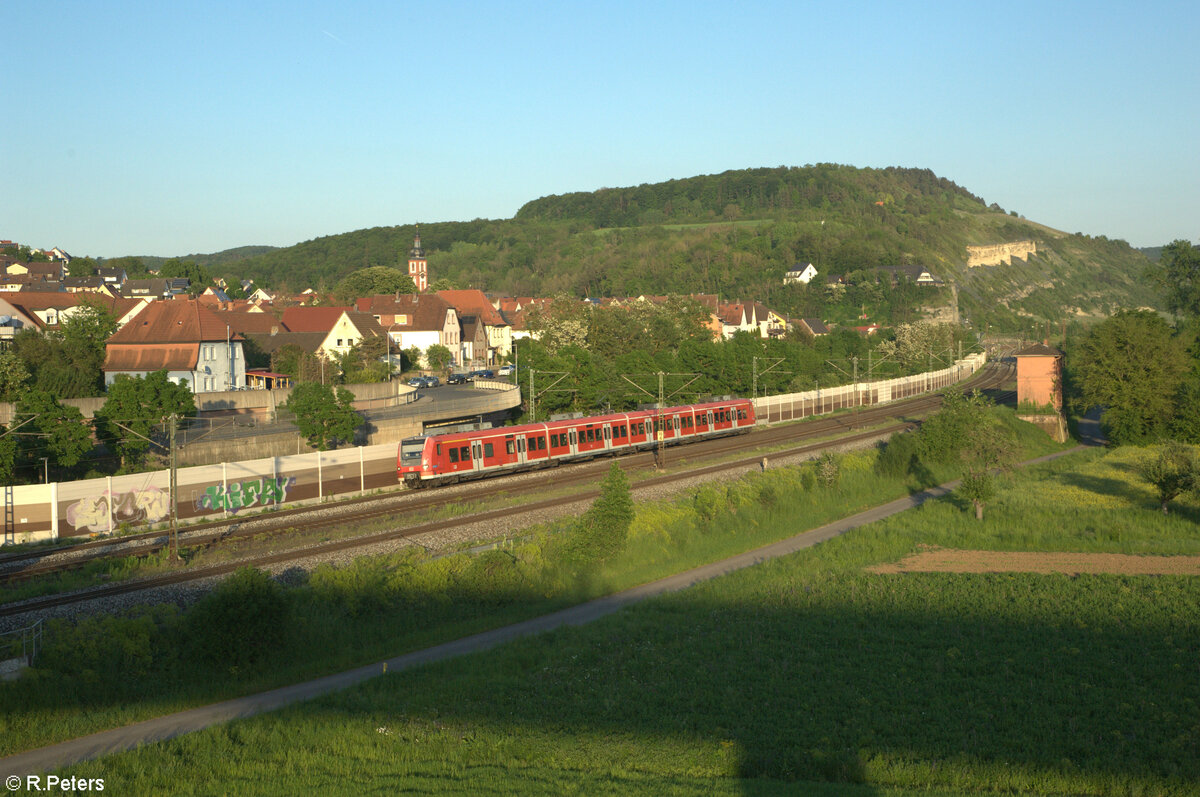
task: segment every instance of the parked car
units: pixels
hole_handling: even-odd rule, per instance
[[[480,369],[471,372],[468,378],[481,378],[490,379],[495,377],[495,373],[490,369]]]
[[[497,372],[499,376],[509,376],[515,374],[515,368],[512,364],[507,364],[500,367]]]
[[[420,376],[416,376],[409,379],[407,383],[410,386],[419,389],[429,387],[426,377]]]
[[[449,375],[446,381],[446,384],[451,385],[460,384],[464,384],[469,381],[467,373],[455,373]]]
[[[436,387],[440,386],[441,382],[437,376],[430,375],[425,377],[426,383],[426,387]]]

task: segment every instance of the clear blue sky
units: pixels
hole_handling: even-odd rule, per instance
[[[1065,3],[881,2],[679,3],[233,2],[95,2],[6,2],[4,60],[0,88],[8,112],[0,136],[5,191],[0,199],[0,237],[91,256],[179,255],[253,244],[287,245],[324,235],[380,225],[511,217],[524,202],[544,195],[666,180],[741,168],[818,163],[928,168],[992,202],[1054,227],[1151,245],[1200,237],[1200,7],[1196,2]]]

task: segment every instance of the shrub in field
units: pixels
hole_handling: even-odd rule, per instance
[[[394,593],[385,568],[374,562],[360,559],[341,567],[321,565],[309,577],[309,587],[318,599],[330,605],[337,606],[351,616],[362,616],[389,608],[393,602]]]
[[[919,437],[911,433],[894,433],[876,457],[875,469],[880,475],[892,478],[903,478],[910,474],[914,475],[924,468],[921,462]]]
[[[521,568],[519,560],[512,553],[502,550],[489,550],[471,558],[468,566],[463,572],[457,586],[457,592],[474,600],[485,600],[495,603],[504,603],[529,593],[533,585]]]
[[[693,500],[693,506],[699,520],[705,523],[709,523],[726,510],[726,499],[724,489],[714,485],[703,485],[697,490]]]
[[[110,684],[114,681],[128,681],[146,676],[154,667],[156,651],[163,652],[163,630],[177,623],[177,610],[172,606],[157,606],[125,614],[87,617],[76,622],[52,619],[47,626],[44,646],[38,658],[38,670],[54,671],[57,677],[64,677],[86,684]]]
[[[918,436],[922,460],[930,463],[947,464],[956,460],[969,431],[980,423],[991,403],[987,398],[979,394],[965,395],[960,391],[952,389],[945,393],[941,409],[923,422]]]
[[[829,489],[837,486],[841,477],[841,459],[831,451],[824,451],[818,459],[816,465],[816,477],[824,488]]]
[[[1164,514],[1168,514],[1170,501],[1200,486],[1200,461],[1191,447],[1177,442],[1172,441],[1159,448],[1157,454],[1138,463],[1137,472],[1156,489],[1159,503]]]
[[[451,588],[460,579],[463,572],[469,567],[470,557],[465,554],[428,559],[427,555],[422,551],[406,558],[405,565],[393,571],[389,578],[391,589],[408,604],[419,605],[448,602]]]
[[[816,485],[817,477],[815,469],[811,467],[804,467],[801,472],[800,481],[800,485],[805,492],[811,492]]]
[[[285,639],[290,606],[282,587],[264,572],[253,567],[244,567],[233,574],[195,605],[187,616],[184,632],[198,658],[212,663],[227,664],[233,667],[261,661]]]
[[[623,551],[627,541],[629,529],[635,515],[629,482],[618,464],[614,461],[600,487],[600,494],[582,518],[580,532],[586,536],[593,550],[589,557],[600,563],[610,561]]]

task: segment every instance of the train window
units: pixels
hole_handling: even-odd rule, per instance
[[[638,427],[638,433],[644,435],[646,432],[646,426],[645,422],[639,422]]]
[[[470,460],[470,450],[468,446],[464,446],[460,448],[460,458],[463,462]]]
[[[452,463],[458,463],[458,449],[454,447],[449,449],[449,461]]]
[[[558,434],[553,432],[550,436],[550,443],[551,447],[558,447],[560,444],[558,440]]]
[[[588,427],[585,431],[585,440],[589,443],[594,442],[594,430]]]
[[[606,440],[610,440],[612,436],[610,427],[604,427],[604,437]]]
[[[435,444],[435,452],[437,456],[441,456],[441,448],[440,444]]]
[[[494,447],[492,443],[489,442],[484,444],[484,456],[489,458],[494,456]]]
[[[506,441],[506,453],[512,455],[515,451],[514,442],[511,438]]]

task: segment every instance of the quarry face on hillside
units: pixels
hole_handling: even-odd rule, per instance
[[[967,246],[968,258],[967,267],[971,268],[983,266],[1004,265],[1011,265],[1011,260],[1015,257],[1025,261],[1032,254],[1036,254],[1037,250],[1035,241],[1027,240],[1001,244],[981,246]]]

